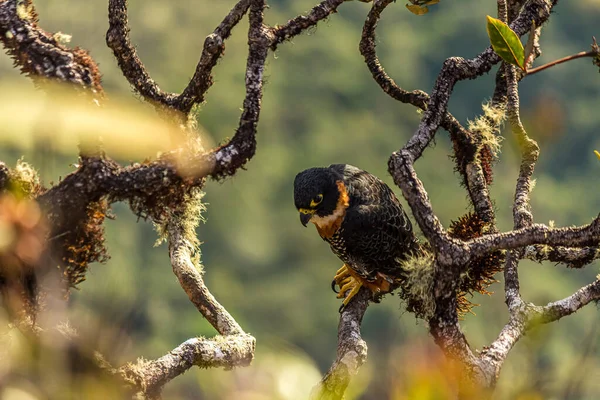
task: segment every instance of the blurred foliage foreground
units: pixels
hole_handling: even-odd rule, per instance
[[[403,143],[419,119],[408,107],[399,108],[372,83],[356,49],[366,7],[356,4],[342,10],[315,33],[319,39],[300,37],[291,48],[281,48],[267,67],[272,76],[266,89],[260,126],[258,155],[246,172],[223,184],[209,184],[207,224],[199,228],[208,287],[258,341],[255,361],[249,369],[192,371],[168,385],[163,396],[169,399],[304,399],[334,357],[338,302],[327,287],[339,263],[322,242],[299,225],[291,200],[293,175],[305,167],[341,162],[355,164],[377,175],[393,186],[385,171],[386,158]],[[107,222],[106,233],[111,260],[104,265],[95,265],[68,303],[49,297],[45,317],[59,324],[59,332],[34,348],[18,330],[6,328],[8,315],[0,315],[0,399],[119,398],[119,388],[86,372],[97,360],[69,357],[67,337],[80,337],[81,348],[100,351],[111,365],[120,365],[141,355],[154,359],[193,334],[213,334],[173,277],[165,247],[152,248],[157,236],[150,224],[137,220],[123,204],[112,207],[116,218]],[[108,154],[125,162],[143,159],[175,146],[165,124],[139,103],[123,102],[108,110],[91,112],[78,101],[59,96],[49,99],[16,74],[6,56],[0,59],[0,159],[27,174],[28,166],[17,161],[23,157],[38,170],[43,182],[57,181],[72,170],[78,142],[101,135]],[[597,99],[600,83],[578,80],[577,67],[568,66],[523,83],[523,108],[531,136],[541,141],[542,157],[531,202],[537,219],[563,225],[583,223],[598,211],[600,191],[594,189],[600,170],[589,149],[600,144],[595,131],[600,124]],[[500,399],[597,399],[600,392],[600,356],[597,308],[589,307],[558,323],[540,328],[517,344],[502,372],[496,397]],[[403,313],[397,298],[389,296],[383,303],[370,307],[363,323],[363,336],[369,345],[369,360],[351,386],[346,398],[379,399],[447,399],[454,389],[447,364],[427,336],[426,327]],[[428,87],[445,56],[469,55],[487,46],[482,15],[492,12],[496,4],[471,0],[460,6],[473,12],[448,12],[439,5],[417,22],[407,10],[392,10],[381,23],[382,57],[389,69],[414,80],[414,87]],[[182,86],[197,59],[199,42],[175,40],[179,37],[198,37],[197,26],[214,26],[229,5],[204,1],[199,6],[150,0],[131,4],[133,33],[144,61],[166,88]],[[129,91],[103,44],[104,3],[65,1],[40,2],[39,11],[51,29],[70,31],[103,65],[105,86],[114,92],[114,98]],[[232,38],[216,76],[217,86],[211,93],[198,119],[215,140],[230,135],[243,90],[244,36]],[[0,198],[0,249],[2,261],[37,257],[44,227],[36,205],[15,197]],[[458,186],[446,139],[441,134],[437,144],[416,167],[444,224],[464,213],[467,196]],[[523,296],[539,304],[568,295],[598,273],[596,263],[583,272],[525,262],[520,269]],[[562,9],[546,35],[557,44],[551,49],[566,54],[578,49],[573,37],[585,37],[600,16],[597,1],[584,1]],[[482,304],[463,323],[473,346],[480,347],[496,335],[507,317],[501,292],[488,297],[475,297],[472,301]],[[510,226],[510,203],[518,165],[514,142],[506,140],[492,189],[501,228]],[[491,78],[458,89],[452,105],[460,118],[472,117],[491,88]],[[307,1],[274,1],[271,17],[282,20],[313,5]],[[396,57],[424,47],[431,50],[422,57]]]

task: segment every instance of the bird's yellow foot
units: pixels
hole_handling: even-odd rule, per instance
[[[332,288],[335,292],[335,285],[339,286],[340,289],[336,297],[344,299],[340,307],[339,312],[342,312],[347,305],[351,300],[358,292],[362,286],[362,282],[353,276],[350,272],[346,264],[344,264],[336,273],[332,282]]]
[[[337,293],[341,293],[336,290],[336,285],[340,287],[340,288],[349,280],[347,279],[351,277],[351,275],[346,264],[344,264],[336,273],[331,283],[331,287],[334,292]],[[340,298],[339,295],[338,298]]]

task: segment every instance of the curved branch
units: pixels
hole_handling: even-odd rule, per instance
[[[338,328],[338,342],[337,355],[336,359],[325,376],[313,389],[309,398],[315,400],[319,399],[334,400],[342,399],[349,383],[352,378],[357,374],[359,369],[366,360],[367,354],[367,345],[360,335],[360,327],[363,316],[368,306],[371,295],[369,291],[364,286],[343,311],[340,315],[340,320]]]
[[[441,247],[445,248],[454,247],[453,252],[458,256],[461,252],[451,244],[439,221],[435,216],[425,190],[413,169],[413,164],[422,154],[433,138],[446,112],[449,99],[454,86],[458,81],[475,78],[489,71],[494,64],[498,63],[500,59],[490,47],[474,59],[468,60],[456,57],[451,57],[445,61],[436,81],[428,107],[416,132],[401,150],[392,154],[388,163],[388,169],[396,184],[400,187],[412,210],[416,220],[426,237],[434,246],[438,254],[443,254]],[[550,5],[549,0],[531,0],[511,27],[519,36],[528,32],[532,20],[539,26],[548,19],[554,0]]]
[[[178,216],[168,223],[167,229],[169,238],[169,253],[174,274],[176,275],[182,287],[187,294],[190,300],[214,328],[222,335],[236,335],[245,334],[242,329],[222,305],[220,305],[205,285],[201,273],[196,265],[192,261],[192,257],[195,252],[194,246],[184,235],[184,230],[181,224],[183,223]]]
[[[265,0],[251,0],[249,35],[249,51],[246,70],[246,95],[243,105],[243,111],[239,122],[239,126],[233,138],[226,144],[222,146],[208,156],[208,161],[211,166],[209,174],[213,177],[218,179],[233,175],[237,170],[245,165],[254,155],[256,148],[256,132],[260,111],[262,94],[264,67],[269,48],[274,39],[271,31],[263,24]]]
[[[535,326],[552,322],[574,313],[591,302],[600,300],[600,279],[580,289],[570,296],[542,307],[522,302],[516,306],[511,314],[509,322],[505,326],[495,341],[481,352],[479,366],[487,375],[486,386],[493,387],[498,377],[500,370],[510,351],[517,341],[529,330]]]
[[[596,281],[580,289],[573,294],[561,300],[550,303],[543,307],[540,314],[536,319],[531,322],[536,323],[549,323],[555,321],[572,314],[591,302],[600,300],[600,279],[597,279]]]
[[[458,57],[451,57],[445,61],[436,81],[429,104],[417,131],[404,147],[414,161],[419,158],[424,150],[432,140],[446,112],[450,95],[456,83],[463,80],[475,78],[489,72],[492,66],[499,62],[501,58],[490,47],[473,59],[468,60]],[[519,37],[530,31],[532,21],[539,27],[548,19],[552,7],[558,0],[531,0],[510,27]]]
[[[177,95],[171,93],[163,92],[157,84],[151,78],[138,56],[134,46],[130,43],[127,10],[127,0],[109,0],[108,5],[109,28],[106,35],[106,43],[112,50],[120,68],[124,76],[137,92],[147,100],[163,106],[171,106]]]
[[[218,60],[224,52],[225,48],[224,42],[231,34],[232,29],[236,26],[246,13],[250,4],[250,0],[240,0],[223,20],[213,33],[207,36],[205,40],[202,53],[194,74],[188,85],[176,99],[173,106],[182,112],[188,113],[194,105],[204,102],[204,95],[213,84],[213,79],[211,73]]]
[[[48,78],[73,83],[75,88],[82,87],[102,97],[101,77],[97,65],[87,52],[81,48],[69,49],[59,42],[58,36],[49,34],[38,26],[38,16],[31,1],[5,0],[0,3],[0,40],[6,49],[8,54],[12,57],[23,73],[33,77]]]
[[[211,71],[225,50],[224,42],[230,35],[232,30],[244,16],[248,9],[251,0],[240,0],[212,33],[206,37],[202,53],[194,74],[187,86],[180,95],[163,92],[151,78],[138,56],[134,46],[130,43],[127,10],[127,0],[109,0],[109,28],[106,35],[107,45],[112,49],[122,73],[139,94],[146,100],[154,103],[161,108],[173,109],[184,114],[189,113],[193,105],[204,101],[204,95],[213,83]]]
[[[345,0],[324,0],[313,8],[306,16],[302,16],[302,15],[290,20],[284,25],[278,25],[272,28],[273,38],[270,48],[275,51],[278,45],[285,41],[289,40],[298,35],[307,29],[315,25],[320,21],[326,18],[333,13],[335,13],[337,9]]]
[[[169,252],[173,270],[185,292],[200,312],[222,336],[218,336],[212,339],[194,338],[188,340],[164,356],[154,361],[139,360],[134,364],[128,364],[120,368],[118,372],[127,381],[131,383],[148,399],[160,398],[160,392],[165,384],[194,366],[206,368],[213,367],[220,367],[228,369],[239,366],[247,366],[253,361],[255,346],[255,338],[245,333],[230,314],[216,300],[205,285],[200,272],[191,260],[196,248],[185,236],[182,217],[176,214],[167,225],[169,240]]]
[[[427,109],[430,98],[426,92],[419,90],[407,91],[398,86],[394,80],[386,73],[379,60],[376,53],[376,28],[383,11],[393,0],[375,0],[371,9],[365,21],[363,28],[359,49],[374,79],[385,93],[391,97],[405,104],[410,104],[423,110]],[[452,114],[446,113],[441,124],[449,133],[458,135],[462,142],[461,143],[466,146],[476,146],[470,134],[458,121]]]
[[[230,336],[218,336],[213,339],[193,338],[186,341],[164,356],[152,361],[140,359],[135,363],[129,363],[119,368],[118,373],[128,382],[132,384],[148,399],[159,399],[163,387],[174,378],[181,375],[194,366],[202,368],[221,368],[230,369],[236,367],[244,367],[249,365],[253,359],[255,346],[255,340],[252,336],[245,334]]]

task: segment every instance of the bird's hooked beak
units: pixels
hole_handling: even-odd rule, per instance
[[[305,209],[301,209],[299,210],[300,214],[300,220],[302,224],[302,225],[306,227],[308,222],[310,221],[313,216],[315,212],[315,210]]]

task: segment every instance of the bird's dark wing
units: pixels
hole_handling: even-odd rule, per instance
[[[342,173],[351,201],[344,220],[342,235],[344,239],[347,255],[357,272],[373,280],[378,271],[394,276],[399,273],[397,259],[405,258],[408,252],[415,248],[416,242],[411,223],[394,193],[382,180],[367,172],[348,165],[333,165],[329,168],[335,168]]]

